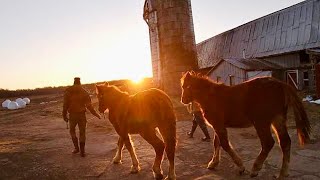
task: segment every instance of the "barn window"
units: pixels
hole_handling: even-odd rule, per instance
[[[235,85],[234,76],[233,75],[229,75],[229,80],[230,86],[231,86]]]
[[[216,77],[216,81],[217,83],[221,82],[221,77],[219,76]]]

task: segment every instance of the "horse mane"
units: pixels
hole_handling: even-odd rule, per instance
[[[114,85],[109,85],[106,87],[112,88],[117,92],[118,92],[123,95],[129,95],[129,93],[125,91],[123,91],[118,87]]]
[[[185,74],[184,74],[182,78],[181,79],[181,84],[183,84],[188,74],[189,73],[191,80],[192,78],[193,85],[194,85],[199,89],[207,89],[211,87],[224,86],[225,86],[224,84],[220,82],[216,82],[212,80],[207,76],[206,75],[202,75],[199,73],[189,72]]]

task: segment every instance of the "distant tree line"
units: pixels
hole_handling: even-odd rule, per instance
[[[15,90],[1,89],[0,87],[0,98],[22,97],[25,97],[39,95],[62,94],[64,93],[64,91],[70,86],[60,86],[58,87],[47,87],[32,89],[21,89]],[[108,81],[109,84],[118,86],[121,89],[130,93],[135,93],[142,90],[152,87],[152,79],[150,78],[145,78],[141,83],[137,84],[132,83],[130,80],[118,80]],[[102,84],[105,82],[96,82],[98,83],[84,84],[83,83],[83,87],[91,94],[95,94],[95,85],[98,84]]]
[[[0,98],[21,97],[25,97],[37,95],[45,95],[52,94],[63,93],[66,88],[66,86],[62,86],[60,87],[48,87],[32,89],[22,89],[14,90],[0,89]]]

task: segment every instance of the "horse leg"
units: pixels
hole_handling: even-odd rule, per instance
[[[156,157],[153,166],[153,171],[155,179],[163,179],[163,172],[161,168],[161,164],[163,159],[163,155],[165,146],[163,141],[157,136],[155,131],[153,130],[154,131],[145,132],[140,134],[148,143],[152,145],[155,151],[156,155]]]
[[[174,162],[175,154],[175,143],[174,145],[167,142],[165,146],[165,150],[169,161],[169,172],[167,177],[165,178],[167,179],[174,180],[176,179],[175,168]]]
[[[165,144],[165,150],[169,163],[169,168],[168,175],[165,179],[175,180],[176,179],[175,166],[175,161],[174,163],[175,158],[176,140],[176,130],[175,126],[173,127],[167,128],[159,127],[160,132],[164,140]]]
[[[220,158],[220,142],[219,138],[216,134],[215,132],[214,134],[213,140],[214,146],[214,154],[212,158],[207,167],[209,169],[213,169],[219,164]]]
[[[124,143],[121,137],[119,136],[117,145],[118,145],[117,151],[115,157],[114,155],[113,162],[114,164],[118,164],[121,163],[122,157],[122,152],[124,145]]]
[[[274,132],[275,130],[278,138],[278,139],[283,155],[282,165],[280,173],[278,179],[282,179],[285,177],[289,176],[288,170],[289,168],[290,157],[291,141],[290,137],[288,133],[287,128],[284,122],[286,121],[276,121],[272,123],[272,124],[274,128]]]
[[[125,145],[128,150],[132,160],[131,173],[138,173],[140,170],[141,169],[139,165],[139,162],[136,155],[134,147],[132,146],[131,139],[129,135],[125,136],[127,137],[123,137],[123,140]]]
[[[273,148],[274,144],[275,143],[270,130],[270,125],[266,125],[264,126],[255,126],[258,136],[259,137],[262,149],[261,150],[253,165],[250,176],[253,177],[257,176],[259,172],[262,168],[264,162],[272,148]]]
[[[221,147],[229,154],[234,162],[239,168],[239,173],[240,175],[244,173],[245,169],[245,168],[241,159],[238,155],[234,150],[231,145],[228,139],[227,131],[224,127],[224,129],[217,131],[216,132],[219,138]]]

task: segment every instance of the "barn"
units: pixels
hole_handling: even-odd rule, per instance
[[[265,16],[252,21],[208,39],[197,44],[198,65],[200,69],[206,69],[210,68],[208,74],[211,79],[230,85],[234,85],[255,77],[264,76],[270,76],[275,77],[290,84],[298,90],[317,90],[320,96],[319,78],[320,62],[320,0],[307,0],[300,3]]]

